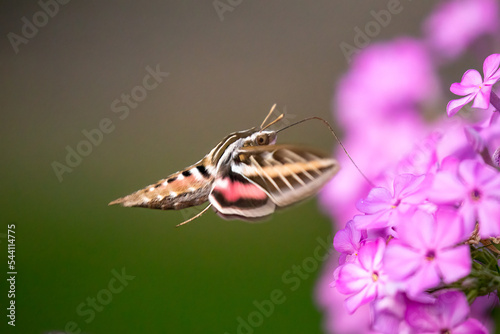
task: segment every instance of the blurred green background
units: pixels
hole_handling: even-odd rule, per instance
[[[7,36],[11,32],[20,35],[24,16],[30,20],[42,9],[37,1],[19,1],[1,4],[1,108],[2,198],[0,237],[1,254],[6,254],[7,224],[16,223],[16,329],[9,328],[3,311],[0,332],[41,333],[69,331],[91,333],[237,333],[240,317],[246,320],[263,300],[269,300],[275,289],[284,293],[270,316],[251,320],[260,324],[250,329],[255,333],[322,333],[322,321],[313,298],[315,283],[323,270],[306,259],[313,257],[316,248],[331,235],[331,221],[321,214],[314,200],[274,215],[270,221],[260,224],[221,220],[212,212],[178,230],[173,227],[197,211],[167,212],[106,206],[109,201],[143,187],[202,158],[225,134],[259,125],[273,103],[295,120],[313,115],[332,120],[330,109],[335,82],[349,66],[338,45],[343,41],[353,44],[354,28],[371,20],[370,11],[386,8],[388,1],[220,1],[230,7],[220,17],[212,1],[71,1],[60,8],[33,37],[25,40],[15,52]],[[58,179],[51,165],[56,161],[65,164],[68,146],[74,149],[85,138],[82,131],[97,129],[102,119],[110,119],[114,128],[78,165]],[[431,3],[402,2],[403,9],[374,40],[382,40],[401,35],[418,35],[422,18],[429,12]],[[125,116],[112,110],[112,102],[142,85],[149,66],[170,74]],[[327,130],[312,122],[284,133],[278,141],[309,144],[329,151],[335,147]],[[307,277],[289,273],[294,265],[311,264]],[[123,270],[132,277],[123,288],[113,277]],[[106,302],[93,316],[87,303],[94,298]],[[6,305],[6,280],[0,282],[2,305]],[[1,278],[7,271],[6,255],[2,255]]]

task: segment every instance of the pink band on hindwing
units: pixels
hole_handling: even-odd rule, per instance
[[[217,180],[213,190],[219,193],[224,197],[226,201],[231,202],[235,202],[241,199],[250,199],[263,200],[267,198],[267,194],[263,191],[257,186],[251,183],[243,183],[239,181],[232,181],[228,178],[224,178],[218,181]]]

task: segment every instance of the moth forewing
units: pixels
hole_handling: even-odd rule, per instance
[[[269,145],[269,146],[242,148],[239,153],[239,162],[233,165],[232,171],[241,174],[252,183],[261,187],[278,207],[284,207],[300,201],[314,194],[337,173],[340,167],[337,161],[321,151],[311,148],[289,145]]]

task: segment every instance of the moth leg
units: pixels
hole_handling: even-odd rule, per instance
[[[199,217],[207,211],[212,205],[211,203],[199,213],[193,217],[175,226],[178,227],[188,223]]]

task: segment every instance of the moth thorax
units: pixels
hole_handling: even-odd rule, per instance
[[[243,139],[238,139],[238,140],[231,144],[227,147],[217,163],[217,168],[218,174],[227,172],[231,167],[230,162],[231,161],[235,158],[238,153],[238,149],[242,147],[244,142]]]

